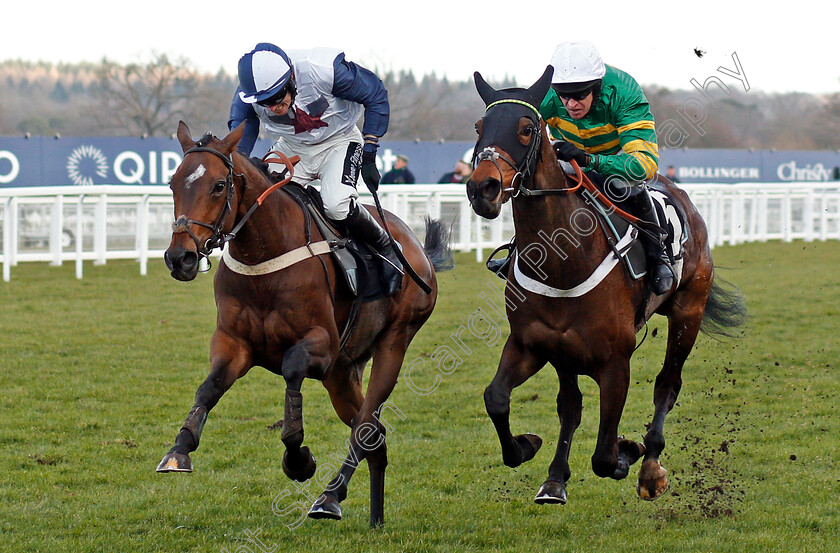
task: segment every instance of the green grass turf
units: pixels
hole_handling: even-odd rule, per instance
[[[368,470],[363,463],[351,483],[342,521],[296,521],[345,454],[348,431],[338,420],[320,383],[308,380],[303,387],[306,440],[322,467],[311,484],[296,486],[282,474],[280,434],[267,427],[282,417],[283,380],[257,367],[236,384],[209,416],[191,474],[156,474],[153,469],[170,446],[207,371],[207,349],[215,318],[211,274],[186,284],[172,280],[161,263],[153,263],[144,278],[133,261],[85,266],[85,278],[76,281],[72,264],[56,267],[26,263],[12,268],[12,281],[0,283],[0,533],[0,551],[189,551],[242,553],[248,551],[458,551],[835,552],[840,544],[840,451],[840,381],[836,374],[840,345],[840,242],[793,242],[718,247],[714,252],[720,275],[738,285],[746,296],[751,318],[739,338],[721,342],[702,336],[686,365],[681,396],[666,425],[667,446],[663,458],[672,488],[657,502],[641,502],[634,491],[638,464],[624,482],[596,478],[589,467],[598,421],[597,386],[581,378],[585,411],[572,448],[568,505],[539,507],[531,500],[547,474],[559,430],[555,407],[557,378],[550,366],[513,392],[511,419],[514,431],[539,433],[546,442],[534,460],[514,470],[503,466],[495,432],[484,411],[482,392],[494,373],[508,329],[484,300],[499,303],[490,287],[500,285],[470,254],[458,254],[456,270],[439,275],[441,292],[436,311],[413,343],[406,360],[415,362],[409,380],[405,368],[391,400],[385,529],[369,530]],[[639,439],[652,413],[652,389],[666,339],[665,319],[656,317],[632,364],[632,385],[619,431]],[[438,371],[428,357],[464,325],[461,336],[470,353],[448,374]]]

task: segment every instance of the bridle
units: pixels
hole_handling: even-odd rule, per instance
[[[499,159],[508,164],[515,172],[510,187],[504,191],[514,191],[514,197],[518,194],[524,184],[529,181],[535,169],[541,145],[541,131],[539,123],[541,116],[538,110],[530,104],[524,101],[510,98],[512,99],[504,99],[493,102],[486,107],[485,113],[495,106],[508,103],[525,106],[534,112],[537,118],[532,129],[532,137],[525,155],[518,163],[510,157],[498,152],[494,146],[488,146],[479,152],[477,148],[473,155],[473,167],[483,161],[489,161],[494,164],[500,174],[500,181],[503,181],[503,171],[498,162]],[[519,183],[518,190],[516,184]]]
[[[503,189],[504,192],[513,192],[511,198],[522,197],[572,194],[577,191],[583,186],[600,197],[605,198],[594,186],[587,176],[583,174],[577,163],[573,161],[572,165],[575,170],[575,175],[569,177],[575,182],[575,186],[552,189],[532,189],[525,186],[530,182],[535,170],[542,141],[542,133],[539,124],[541,116],[538,110],[528,102],[516,99],[502,99],[491,103],[487,107],[485,113],[495,106],[505,103],[511,103],[527,107],[537,115],[537,123],[533,131],[533,137],[523,158],[517,163],[513,159],[498,152],[494,146],[487,146],[483,150],[474,152],[473,167],[482,161],[490,161],[495,165],[500,175],[500,181],[503,181],[503,173],[498,161],[500,159],[516,171],[509,187]],[[635,221],[636,217],[626,214],[628,219]],[[608,206],[613,204],[607,199]]]
[[[294,172],[293,165],[299,161],[298,156],[288,157],[278,151],[270,151],[261,159],[265,163],[283,163],[285,167],[281,174],[284,178],[267,188],[257,199],[251,207],[230,232],[224,233],[222,229],[225,220],[232,209],[232,201],[235,190],[233,180],[234,176],[244,179],[245,175],[234,172],[233,154],[227,156],[216,150],[202,145],[204,138],[196,146],[185,151],[184,157],[191,153],[198,152],[208,152],[220,158],[228,169],[228,173],[225,181],[226,191],[225,203],[215,223],[210,224],[188,218],[182,214],[172,223],[172,234],[186,232],[192,238],[196,246],[196,251],[199,256],[207,260],[207,267],[204,272],[209,271],[212,265],[209,258],[210,253],[215,249],[221,247],[235,238],[240,230],[255,211],[272,192],[291,181]],[[190,228],[193,224],[210,229],[212,233],[211,237],[206,240],[203,246]]]
[[[548,189],[531,189],[525,185],[531,182],[531,177],[535,171],[542,139],[542,129],[538,128],[541,116],[538,110],[530,103],[517,99],[509,98],[495,101],[489,104],[485,110],[486,114],[491,108],[500,104],[509,103],[526,106],[537,115],[537,125],[533,132],[533,137],[523,158],[517,164],[513,159],[498,152],[494,146],[488,146],[479,152],[477,144],[473,156],[473,169],[482,161],[489,161],[493,163],[499,172],[501,183],[503,179],[503,173],[498,161],[500,159],[512,167],[516,172],[511,181],[511,186],[502,190],[506,192],[513,192],[511,198],[524,197],[531,197],[572,194],[583,188],[587,190],[596,198],[602,201],[604,205],[641,230],[650,231],[657,228],[616,206],[611,200],[596,187],[589,177],[585,175],[576,161],[572,160],[570,163],[576,174],[567,176],[574,182],[574,186]]]
[[[232,209],[232,200],[235,189],[233,184],[234,170],[234,163],[231,155],[227,156],[213,149],[202,145],[201,140],[198,145],[185,151],[184,157],[191,153],[204,152],[210,153],[220,158],[228,169],[228,173],[225,181],[226,193],[224,205],[215,222],[211,224],[191,219],[182,214],[172,223],[172,230],[173,234],[184,232],[188,233],[195,243],[198,255],[208,260],[207,271],[210,267],[209,256],[213,249],[220,247],[235,237],[235,232],[225,234],[222,229],[225,220]],[[191,229],[191,225],[197,225],[211,230],[212,234],[202,245]],[[236,174],[240,177],[244,176]]]

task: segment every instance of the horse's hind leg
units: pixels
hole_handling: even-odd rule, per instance
[[[633,343],[631,342],[626,354],[615,352],[612,358],[595,377],[600,389],[600,421],[598,437],[592,460],[593,473],[601,477],[609,477],[617,480],[625,478],[629,472],[629,467],[639,459],[644,452],[644,447],[636,442],[618,438],[617,433],[628,391],[630,374],[629,361]]]
[[[329,366],[331,357],[329,351],[330,337],[326,330],[315,326],[303,338],[286,352],[283,359],[282,372],[286,385],[283,422],[281,432],[281,438],[286,448],[283,458],[282,467],[287,477],[303,483],[314,475],[316,468],[316,462],[308,447],[302,445],[304,437],[301,385],[306,376],[321,377]]]
[[[199,387],[195,396],[195,402],[177,436],[174,445],[158,465],[157,472],[191,472],[193,468],[189,453],[197,449],[205,422],[209,412],[235,381],[246,373],[251,367],[250,351],[226,335],[216,331],[211,342],[211,370],[208,376]]]
[[[395,406],[385,403],[395,386],[409,340],[403,331],[395,331],[380,339],[375,348],[369,384],[361,407],[352,424],[348,455],[337,474],[309,511],[309,517],[337,519],[342,517],[340,502],[346,498],[348,484],[358,465],[363,459],[367,459],[370,472],[370,525],[374,527],[384,525],[384,493],[387,452],[385,440],[385,423],[388,416],[394,415],[401,419],[405,417]]]
[[[557,410],[560,421],[560,433],[555,456],[549,468],[549,474],[547,479],[540,488],[534,499],[537,504],[565,504],[567,499],[566,484],[572,474],[568,462],[573,436],[581,421],[582,403],[582,396],[578,384],[578,375],[557,370],[560,381],[560,387],[557,398]]]
[[[504,464],[510,467],[516,467],[534,457],[542,444],[541,438],[534,434],[512,435],[509,419],[511,391],[540,370],[545,362],[520,345],[510,336],[505,344],[497,372],[490,384],[485,390],[484,397],[486,410],[496,429],[500,442]]]
[[[644,439],[646,451],[639,475],[637,493],[642,499],[651,500],[658,498],[669,487],[665,469],[661,466],[659,457],[665,446],[664,427],[666,416],[676,402],[682,383],[681,373],[684,364],[695,342],[703,315],[703,301],[699,301],[687,293],[679,293],[672,300],[674,306],[669,316],[669,324],[667,348],[663,367],[656,379],[654,390],[654,415]]]

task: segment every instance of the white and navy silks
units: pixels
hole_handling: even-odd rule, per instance
[[[352,204],[359,197],[356,188],[363,150],[375,152],[378,145],[374,143],[365,144],[357,123],[364,113],[363,133],[367,136],[381,137],[387,131],[390,113],[387,92],[381,80],[370,71],[346,60],[343,51],[330,48],[317,48],[308,50],[286,51],[292,62],[297,91],[292,107],[285,116],[277,116],[264,106],[242,102],[238,87],[232,102],[228,126],[231,131],[245,121],[246,129],[237,149],[249,156],[258,138],[260,123],[269,135],[276,140],[271,149],[279,151],[289,156],[298,155],[302,159],[295,168],[295,181],[304,184],[317,180],[321,181],[321,192],[327,216],[335,220],[345,220]]]

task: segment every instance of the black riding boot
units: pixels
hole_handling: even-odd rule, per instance
[[[395,252],[390,237],[373,217],[368,210],[354,203],[351,208],[345,223],[351,235],[367,244],[379,254],[381,280],[388,296],[395,294],[400,288],[403,276],[401,263]]]
[[[675,275],[671,266],[669,257],[665,249],[665,243],[663,239],[656,239],[647,232],[640,232],[650,268],[652,290],[657,295],[662,295],[671,290],[675,281]],[[645,185],[634,186],[629,198],[625,202],[630,212],[641,220],[661,226],[648,191]]]

